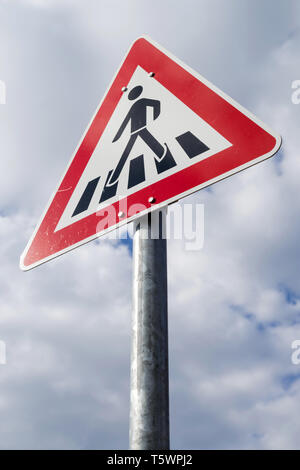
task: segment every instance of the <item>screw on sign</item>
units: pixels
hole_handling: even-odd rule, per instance
[[[130,48],[81,140],[62,178],[20,260],[22,270],[29,270],[64,253],[131,221],[135,223],[133,250],[134,275],[132,337],[130,442],[131,449],[169,449],[168,344],[167,311],[167,264],[166,241],[163,235],[167,205],[177,200],[274,155],[281,145],[281,138],[247,110],[149,38],[141,37],[134,42]],[[148,236],[154,227],[160,235],[156,240]]]

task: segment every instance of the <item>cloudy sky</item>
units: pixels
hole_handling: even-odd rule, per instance
[[[185,202],[205,204],[205,241],[202,251],[187,251],[181,241],[169,240],[169,302],[171,447],[177,449],[278,449],[300,448],[300,366],[291,363],[291,343],[300,338],[300,278],[299,274],[300,202],[299,194],[300,162],[299,138],[300,106],[292,103],[292,82],[300,78],[300,4],[295,0],[189,0],[185,1],[27,0],[0,0],[0,79],[6,83],[6,104],[0,104],[0,151],[1,155],[0,216],[0,340],[6,342],[7,364],[0,366],[0,448],[5,449],[128,449],[131,292],[131,253],[128,244],[99,239],[27,273],[19,271],[19,257],[81,136],[129,46],[138,35],[147,34],[267,123],[283,137],[283,145],[277,156],[189,197]]]

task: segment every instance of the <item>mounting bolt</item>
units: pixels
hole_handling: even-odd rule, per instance
[[[147,75],[150,77],[154,77],[155,73],[153,72],[151,72]]]
[[[125,215],[123,211],[119,211],[118,216],[119,218],[123,218]]]
[[[155,198],[152,196],[148,198],[148,202],[150,203],[154,203],[155,202]]]
[[[125,86],[123,86],[121,90],[123,92],[127,91],[128,88]]]

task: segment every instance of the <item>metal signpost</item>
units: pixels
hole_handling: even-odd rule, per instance
[[[168,362],[168,311],[167,288],[167,241],[165,236],[166,216],[166,208],[145,216],[135,222],[133,244],[133,305],[132,328],[131,377],[130,416],[130,449],[169,449],[169,385]]]
[[[133,43],[107,91],[70,161],[69,165],[21,257],[20,266],[22,270],[29,270],[129,222],[134,221],[133,260],[134,266],[131,375],[130,444],[131,449],[169,449],[168,327],[167,310],[167,251],[163,228],[165,224],[167,205],[181,198],[274,155],[280,146],[281,139],[256,117],[149,38],[141,37]]]

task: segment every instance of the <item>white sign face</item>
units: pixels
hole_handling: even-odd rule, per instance
[[[191,161],[195,163],[230,147],[231,143],[218,133],[208,124],[152,77],[138,65],[107,126],[84,171],[56,228],[57,231],[87,216],[96,212],[120,199],[154,183],[191,165]],[[109,198],[100,203],[101,197],[106,191],[107,178],[110,172],[115,170],[132,136],[135,140],[118,176],[115,182],[115,194]],[[117,141],[113,141],[130,111],[133,115],[136,108],[138,115],[137,119],[144,119],[145,126],[131,134],[131,121],[127,120],[124,130]],[[159,150],[161,145],[164,149],[163,157],[160,162],[165,162],[168,148],[169,165],[160,172],[156,164],[158,156],[148,144],[147,138],[151,146],[152,140]],[[190,136],[194,146],[198,144],[199,153],[195,155],[189,155],[180,144],[180,136]],[[89,203],[81,206],[82,211],[74,212],[86,190],[98,177],[97,184],[92,188],[93,192]],[[128,99],[132,90],[142,86],[142,92],[135,101]],[[154,119],[154,107],[156,103],[159,108],[159,115]],[[140,178],[136,174],[137,165],[140,171]],[[191,147],[187,143],[186,150]],[[110,194],[114,193],[113,189]]]
[[[257,118],[221,91],[149,38],[141,37],[134,42],[115,76],[77,148],[66,171],[21,258],[20,265],[23,270],[30,269],[151,211],[166,205],[265,159],[273,155],[280,148],[281,139]]]

